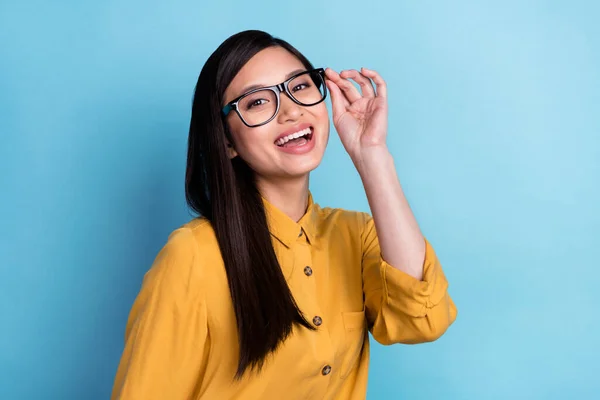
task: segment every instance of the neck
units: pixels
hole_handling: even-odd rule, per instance
[[[265,199],[287,215],[293,220],[297,222],[305,214],[308,202],[309,184],[309,177],[308,174],[306,176],[298,179],[292,180],[277,181],[261,179],[257,179],[257,185],[260,192]]]

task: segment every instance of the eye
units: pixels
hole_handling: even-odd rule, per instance
[[[248,101],[247,105],[246,109],[249,109],[259,107],[269,102],[269,100],[265,99],[256,99],[249,102]]]
[[[294,92],[305,89],[306,88],[312,86],[308,83],[298,83],[292,90],[292,92]]]

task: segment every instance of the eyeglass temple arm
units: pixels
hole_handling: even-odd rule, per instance
[[[229,104],[225,106],[224,106],[222,110],[223,115],[227,116],[226,115],[233,109],[233,106],[230,104]]]

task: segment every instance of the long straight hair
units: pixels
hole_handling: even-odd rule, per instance
[[[296,49],[287,42],[262,31],[248,30],[231,36],[220,45],[208,59],[200,73],[195,90],[190,125],[185,183],[186,200],[190,208],[210,221],[215,233],[223,259],[236,318],[240,352],[238,367],[234,379],[240,379],[248,367],[261,369],[267,356],[272,352],[292,333],[293,325],[298,324],[312,330],[293,298],[275,254],[261,196],[257,188],[253,170],[238,156],[233,159],[228,158],[226,139],[233,143],[233,138],[229,134],[221,113],[225,90],[240,70],[255,54],[269,47],[280,46],[298,58],[307,69],[313,69],[312,64]]]

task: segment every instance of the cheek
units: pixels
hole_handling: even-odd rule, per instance
[[[232,127],[231,134],[234,140],[235,148],[238,153],[245,161],[250,163],[264,150],[267,139],[271,136],[267,127],[250,128],[240,123],[241,126]]]
[[[328,134],[329,132],[330,123],[329,116],[327,108],[324,103],[321,103],[316,113],[315,112],[315,116],[318,122],[318,126],[325,132]]]
[[[316,116],[320,124],[324,125],[329,124],[329,116],[327,108],[325,104],[325,102],[323,102],[318,105],[317,104]]]

